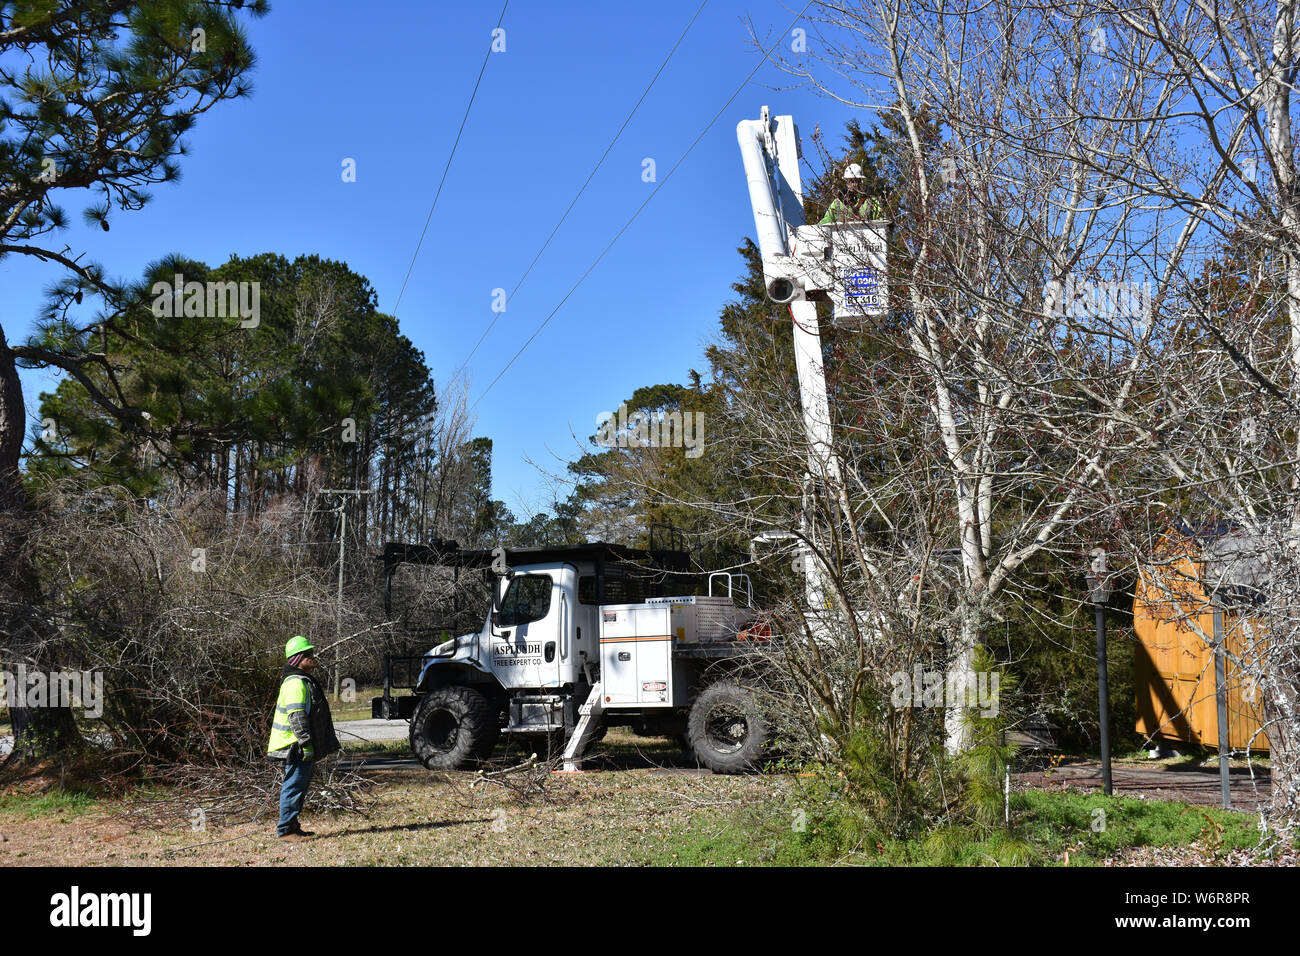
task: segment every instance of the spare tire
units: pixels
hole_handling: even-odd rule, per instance
[[[422,697],[411,719],[410,740],[412,751],[426,768],[433,770],[449,770],[467,767],[491,753],[499,731],[496,709],[487,697],[475,689],[465,686],[447,686],[432,690]]]
[[[689,712],[687,737],[691,750],[699,763],[716,773],[739,773],[756,769],[760,763],[768,732],[767,722],[763,716],[755,694],[731,681],[721,681],[706,688],[696,699]]]

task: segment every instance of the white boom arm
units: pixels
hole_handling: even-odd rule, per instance
[[[804,216],[799,165],[801,154],[797,127],[790,116],[771,117],[765,105],[758,120],[741,120],[736,130],[744,165],[769,298],[790,306],[804,428],[808,444],[808,482],[812,487],[839,488],[841,471],[835,454],[816,305],[807,299],[807,293],[827,293],[833,305],[836,324],[886,312],[886,221],[807,225]],[[805,544],[800,553],[810,608],[829,611],[823,570]],[[803,508],[802,525],[805,540],[815,540],[808,507]]]
[[[776,301],[790,304],[804,427],[808,443],[808,477],[825,482],[839,478],[839,469],[834,453],[816,304],[807,300],[803,283],[807,271],[791,253],[795,229],[804,224],[799,166],[799,137],[792,118],[784,115],[772,120],[765,105],[760,120],[741,120],[736,129],[744,164],[768,293]],[[822,569],[805,544],[800,550],[810,608],[826,608]],[[811,537],[808,509],[802,509],[804,537]]]

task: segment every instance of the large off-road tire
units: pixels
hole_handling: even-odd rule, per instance
[[[410,728],[410,741],[413,752],[425,767],[432,770],[462,769],[488,756],[496,742],[499,729],[496,710],[491,700],[478,691],[468,686],[448,686],[432,690],[423,696],[412,717]]]
[[[691,752],[701,764],[716,773],[739,773],[757,769],[761,761],[768,732],[767,722],[762,715],[756,696],[751,692],[730,681],[721,681],[708,687],[698,696],[689,713],[687,737]]]

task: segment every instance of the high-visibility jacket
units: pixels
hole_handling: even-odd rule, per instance
[[[340,745],[334,730],[328,700],[318,683],[302,672],[284,674],[268,744],[268,756],[278,759],[288,758],[295,743],[301,746],[303,760],[312,761],[325,758],[339,751]]]
[[[883,218],[883,210],[878,197],[871,197],[864,200],[859,207],[856,213],[850,206],[838,199],[833,200],[823,217],[818,224],[832,224],[839,222],[851,221],[855,219],[870,220]]]
[[[293,728],[294,721],[291,715],[301,713],[304,719],[310,715],[311,693],[308,679],[298,675],[288,675],[282,682],[272,723],[272,728],[268,748],[268,755],[284,750],[301,741]]]

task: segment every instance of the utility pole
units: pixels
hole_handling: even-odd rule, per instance
[[[323,489],[322,494],[342,496],[338,508],[340,519],[336,620],[336,647],[342,640],[342,627],[346,518],[345,496],[352,495],[358,498],[362,495],[372,493],[371,489]],[[333,695],[337,702],[340,694],[341,669],[337,664],[334,668]]]

